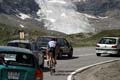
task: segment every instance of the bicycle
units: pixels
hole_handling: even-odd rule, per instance
[[[56,65],[53,61],[51,55],[49,58],[49,62],[48,60],[49,64],[50,74],[51,75],[55,74],[55,69]]]

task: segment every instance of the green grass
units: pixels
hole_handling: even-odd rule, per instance
[[[11,40],[19,39],[19,32],[20,28],[16,27],[10,26],[0,23],[0,45],[6,45],[7,42]],[[29,39],[33,38],[37,36],[45,35],[46,33],[43,32],[39,30],[34,29],[36,30],[31,29],[33,30],[27,29],[24,30],[25,34],[25,39]]]
[[[71,42],[74,47],[80,47],[91,46],[95,46],[97,42],[98,42],[101,37],[120,37],[120,30],[106,30],[104,31],[103,31],[97,34],[87,33],[86,34],[84,33],[74,34],[70,35],[66,35],[65,38],[69,41]],[[19,39],[19,30],[21,30],[17,27],[10,26],[3,24],[0,23],[0,45],[5,45],[8,41],[12,40]],[[26,29],[24,30],[26,35],[25,34],[25,39],[29,39],[38,37],[39,36],[48,35],[48,33],[46,33],[46,32],[35,29]],[[57,33],[52,34],[54,35]]]
[[[6,26],[8,25],[2,24],[0,22],[0,44],[2,45],[7,41],[11,39],[14,39],[16,37],[14,35],[18,34],[17,33],[15,27],[13,30],[11,26]],[[11,36],[12,36],[12,37],[11,38]]]
[[[83,38],[83,35],[79,34],[72,35],[66,36],[67,39],[73,43],[71,44],[75,47],[80,47],[91,46],[95,46],[97,42],[98,42],[101,37],[120,37],[120,30],[107,30],[103,31],[97,34],[90,34],[90,33],[86,35],[90,35],[86,37],[85,35]]]
[[[0,23],[0,45],[6,45],[8,41],[19,39],[19,32],[21,29],[20,28],[16,26],[15,28],[15,26],[11,26],[4,24]],[[29,28],[24,28],[25,35],[25,39],[31,39],[35,38],[39,36],[48,35],[54,35],[55,36],[60,34],[62,33],[52,32],[48,32],[39,28],[31,28],[33,29]],[[53,34],[50,34],[51,33]]]

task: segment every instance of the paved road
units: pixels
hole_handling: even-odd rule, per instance
[[[112,57],[103,55],[105,56],[103,57],[97,57],[95,53],[95,48],[91,47],[88,47],[84,48],[76,48],[74,49],[74,53],[73,58],[70,59],[65,56],[60,60],[57,61],[58,63],[56,67],[56,71],[57,70],[54,76],[51,76],[49,73],[49,69],[46,67],[44,71],[44,80],[67,80],[68,75],[72,72],[78,69],[78,68],[86,66],[100,62],[114,59],[118,58],[120,57]]]

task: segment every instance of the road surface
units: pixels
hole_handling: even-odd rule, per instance
[[[68,56],[63,56],[63,58],[59,60],[57,60],[56,72],[55,75],[51,76],[49,72],[49,70],[46,65],[45,63],[44,76],[44,80],[67,80],[68,75],[73,72],[79,68],[93,64],[100,62],[106,61],[119,58],[120,57],[112,57],[105,55],[101,57],[97,57],[95,53],[95,48],[93,47],[87,47],[83,48],[76,48],[74,49],[73,58],[69,59],[69,58],[66,57]]]

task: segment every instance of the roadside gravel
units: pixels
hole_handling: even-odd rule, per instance
[[[120,80],[120,61],[115,61],[113,62],[104,64],[95,66],[95,67],[90,68],[82,72],[77,76],[79,76],[79,80]]]

